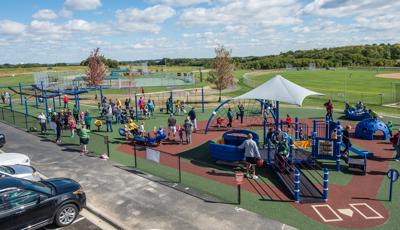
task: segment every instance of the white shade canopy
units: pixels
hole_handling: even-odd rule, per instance
[[[303,101],[307,96],[316,95],[323,95],[323,94],[309,90],[298,85],[286,79],[279,75],[278,75],[273,78],[259,86],[248,92],[240,96],[233,98],[236,99],[263,99],[284,102],[296,105],[301,106]]]

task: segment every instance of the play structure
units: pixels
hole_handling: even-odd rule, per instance
[[[228,161],[232,162],[237,161],[245,161],[244,149],[237,148],[247,137],[247,135],[251,133],[253,135],[253,139],[258,145],[258,136],[256,133],[246,130],[232,130],[227,132],[222,135],[222,139],[218,143],[212,142],[209,143],[209,152],[212,158],[216,160],[223,161]]]
[[[134,143],[139,145],[146,146],[150,146],[154,147],[160,145],[162,141],[166,140],[167,139],[167,135],[165,134],[164,130],[160,128],[154,135],[152,138],[149,133],[145,134],[141,134],[136,130],[138,129],[132,129],[130,130],[131,134],[133,137],[132,139]],[[124,128],[119,128],[118,132],[121,136],[126,137],[126,133]]]
[[[347,108],[345,111],[344,110],[346,119],[350,120],[359,121],[366,119],[372,118],[371,114],[366,110],[358,111],[354,108],[350,107],[351,108]]]
[[[359,122],[356,127],[355,132],[355,136],[362,139],[367,140],[373,140],[375,135],[378,131],[382,132],[382,137],[384,140],[388,140],[389,136],[389,130],[386,124],[382,121],[378,119],[369,118],[371,119],[366,119]]]
[[[230,109],[232,111],[236,106],[240,111],[239,106],[245,107],[247,111],[244,115],[252,127],[258,127],[263,130],[263,139],[260,151],[266,153],[265,158],[268,166],[272,168],[279,179],[296,202],[322,202],[328,200],[328,168],[320,168],[319,160],[330,161],[334,162],[336,171],[341,171],[342,147],[343,149],[342,134],[343,128],[340,123],[328,120],[313,120],[312,130],[305,124],[301,127],[299,120],[295,118],[294,124],[289,125],[279,119],[279,101],[300,105],[306,96],[320,94],[303,88],[279,76],[277,76],[271,80],[243,95],[225,101],[212,112],[206,126],[206,131],[221,130],[221,122],[215,127],[218,120]],[[216,160],[233,161],[240,161],[244,159],[242,151],[236,147],[243,141],[245,137],[239,138],[235,136],[231,141],[230,135],[237,133],[248,133],[252,131],[243,130],[239,123],[240,114],[234,124],[241,130],[232,130],[223,134],[223,139],[218,143],[210,142],[209,147],[211,156]],[[359,169],[365,175],[368,151],[362,151],[349,147],[348,169]],[[267,120],[264,115],[265,110],[274,121],[273,125],[277,133],[273,134],[271,139],[266,139]],[[316,176],[310,172],[323,170],[323,175]],[[312,182],[311,177],[321,185],[317,186]],[[243,100],[253,100],[247,106]],[[231,103],[236,100],[240,102],[236,104]],[[294,134],[284,132],[293,132],[294,129]],[[280,136],[276,139],[274,135]]]

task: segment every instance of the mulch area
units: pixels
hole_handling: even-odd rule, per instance
[[[374,153],[375,159],[367,161],[367,176],[353,175],[351,181],[344,186],[329,184],[329,199],[327,203],[315,204],[298,204],[292,203],[294,207],[308,217],[318,222],[338,227],[353,228],[361,228],[372,227],[383,224],[389,219],[389,213],[385,208],[381,200],[375,200],[380,187],[383,182],[389,167],[389,161],[393,156],[393,152],[390,144],[381,140],[367,141],[356,139],[352,139],[353,143],[370,152]],[[160,164],[174,168],[178,167],[177,158],[175,155],[205,143],[207,141],[220,138],[224,131],[212,131],[206,134],[199,132],[192,135],[193,143],[189,145],[169,144],[163,144],[156,148],[162,152],[171,153],[169,154],[160,154]],[[231,173],[224,173],[206,166],[187,160],[181,160],[181,167],[183,171],[215,181],[227,185],[236,186],[235,179]],[[265,180],[260,179],[258,180],[245,180],[242,186],[244,190],[260,195],[260,200],[290,201],[292,199],[287,196],[285,192],[273,185],[268,184]],[[246,119],[245,124],[241,124],[235,119],[234,125],[235,129],[254,127],[255,125],[260,126],[261,119]],[[120,146],[117,150],[126,154],[133,155],[133,150],[131,145],[125,144]],[[145,159],[146,155],[145,151],[137,151],[137,156]],[[301,119],[300,122],[306,123],[312,128],[312,120],[306,119]],[[203,130],[207,122],[199,122],[198,127]],[[341,213],[339,209],[350,212],[349,216]]]

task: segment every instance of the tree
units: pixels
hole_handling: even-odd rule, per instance
[[[100,54],[100,49],[96,48],[94,51],[93,50],[87,60],[87,66],[86,77],[84,78],[88,86],[92,87],[96,87],[99,86],[104,79],[106,74],[107,68],[104,63],[103,60],[104,60],[104,56]]]
[[[216,85],[216,86],[219,91],[219,102],[221,102],[221,98],[222,90],[234,84],[234,78],[233,71],[234,69],[232,64],[231,51],[227,50],[224,46],[218,46],[215,50],[216,57],[214,58],[213,65],[213,69],[209,74],[208,81]]]

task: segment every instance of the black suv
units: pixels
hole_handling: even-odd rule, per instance
[[[53,223],[61,227],[66,226],[72,223],[78,215],[79,211],[86,205],[86,197],[79,183],[70,179],[62,178],[43,180],[39,182],[35,182],[17,178],[10,177],[0,178],[0,229],[36,229]]]

